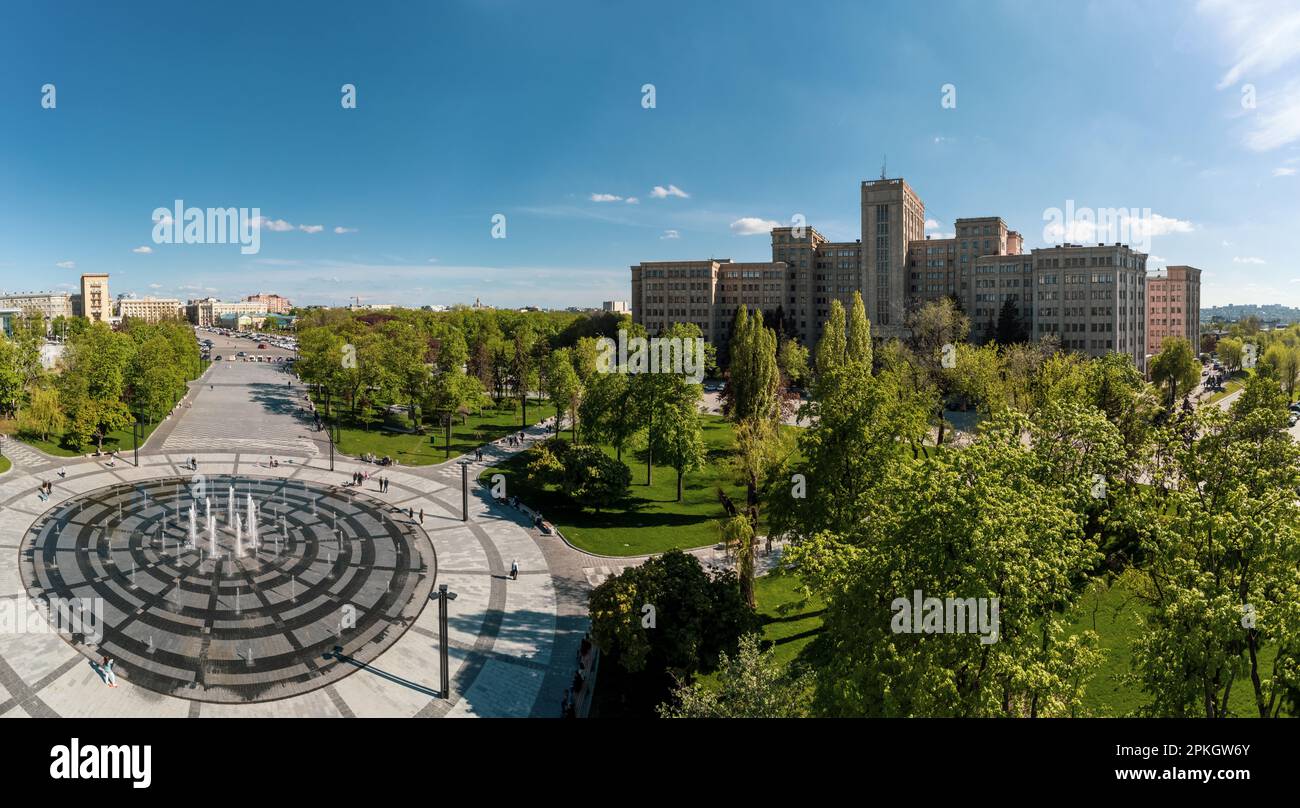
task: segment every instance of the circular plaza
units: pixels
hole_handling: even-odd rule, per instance
[[[355,490],[276,478],[218,475],[153,479],[92,490],[56,504],[32,524],[21,552],[22,576],[31,597],[47,603],[92,598],[103,604],[84,632],[68,639],[90,658],[113,657],[126,680],[156,692],[200,701],[247,702],[289,697],[327,685],[375,659],[417,619],[427,600],[436,574],[435,553],[420,526],[388,518],[391,507]]]

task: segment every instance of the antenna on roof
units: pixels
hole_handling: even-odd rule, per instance
[[[880,179],[882,180],[886,179],[887,173],[887,155],[882,155],[882,163]]]

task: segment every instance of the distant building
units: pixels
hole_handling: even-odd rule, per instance
[[[0,295],[0,308],[15,310],[20,313],[39,313],[46,319],[47,323],[57,317],[71,317],[74,313],[74,295],[66,292],[36,292],[32,293],[16,293]]]
[[[1188,339],[1195,353],[1200,353],[1200,286],[1201,270],[1190,266],[1168,266],[1163,274],[1157,273],[1147,277],[1147,353],[1152,356],[1160,352],[1163,340],[1170,337],[1182,337]]]
[[[265,315],[266,311],[259,302],[238,302],[228,303],[212,298],[188,300],[185,306],[185,317],[194,325],[201,327],[211,327],[217,325],[219,320],[223,315],[232,314]]]
[[[614,301],[604,301],[602,304],[602,311],[619,314],[630,313],[631,309],[629,301],[616,300]]]
[[[259,293],[245,297],[243,302],[261,304],[262,310],[268,313],[281,314],[288,314],[292,309],[292,305],[289,299],[273,293]]]
[[[113,316],[112,305],[112,300],[109,293],[109,275],[105,273],[83,274],[81,278],[80,310],[75,313],[88,319],[92,322],[107,322]]]
[[[117,316],[123,320],[135,320],[153,323],[181,318],[183,314],[183,304],[179,299],[146,297],[142,298],[133,298],[123,297],[118,300],[118,309]]]

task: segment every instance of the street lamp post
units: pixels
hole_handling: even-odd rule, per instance
[[[462,522],[468,522],[468,475],[469,461],[458,461],[462,471]]]
[[[441,677],[440,692],[443,698],[449,700],[450,696],[450,688],[448,642],[448,601],[457,598],[456,593],[448,592],[448,584],[440,584],[438,593],[439,605],[440,649],[440,673]]]

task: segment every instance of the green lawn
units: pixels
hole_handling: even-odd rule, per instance
[[[62,445],[62,436],[51,434],[47,440],[42,440],[34,436],[23,436],[18,439],[52,456],[65,457],[78,457],[94,452],[97,444],[93,440],[82,450],[68,449]],[[124,455],[132,451],[134,445],[131,428],[108,433],[103,442],[104,452],[117,451]],[[143,446],[150,435],[156,429],[160,422],[146,424],[138,443]]]
[[[791,572],[777,570],[755,580],[755,592],[759,613],[763,623],[763,639],[773,646],[777,660],[784,665],[789,665],[804,654],[804,650],[821,631],[824,606],[816,596],[806,596],[801,592],[799,578]]]
[[[1130,681],[1132,648],[1142,629],[1138,618],[1148,610],[1125,585],[1118,582],[1097,599],[1087,594],[1076,608],[1070,627],[1074,634],[1095,628],[1105,658],[1089,685],[1084,698],[1084,706],[1092,715],[1116,717],[1131,713],[1145,702],[1146,698],[1137,683]],[[1229,701],[1230,709],[1238,716],[1249,717],[1258,715],[1249,678],[1235,681]],[[1262,673],[1270,670],[1277,650],[1264,647],[1260,654],[1260,668]]]
[[[401,464],[414,466],[435,464],[471,451],[484,444],[519,430],[522,420],[520,409],[486,408],[481,415],[470,414],[462,424],[459,418],[452,427],[450,453],[448,453],[446,429],[428,425],[424,435],[385,430],[380,419],[369,419],[363,424],[361,420],[352,418],[344,409],[335,409],[335,415],[339,418],[338,449],[346,454],[357,456],[368,453],[396,458]],[[530,425],[553,416],[556,410],[549,402],[539,403],[529,401],[528,420]],[[322,404],[318,401],[318,411],[323,411]],[[404,425],[409,426],[409,419],[404,419]]]
[[[666,466],[654,465],[651,485],[647,486],[644,451],[624,451],[623,460],[633,474],[628,506],[597,514],[577,507],[552,488],[541,490],[530,484],[522,472],[529,459],[524,451],[498,467],[486,469],[479,478],[486,482],[496,472],[507,477],[507,491],[543,513],[574,546],[602,555],[637,555],[657,553],[674,548],[686,549],[711,545],[719,540],[715,524],[724,514],[716,492],[719,486],[736,501],[743,501],[744,489],[734,481],[735,474],[728,461],[734,446],[733,425],[722,416],[704,415],[702,419],[707,456],[703,469],[685,475],[682,502],[676,502],[677,472]],[[617,454],[611,447],[602,447],[611,458]]]
[[[6,456],[0,456],[0,473],[3,473],[9,470],[12,466],[10,459]]]

